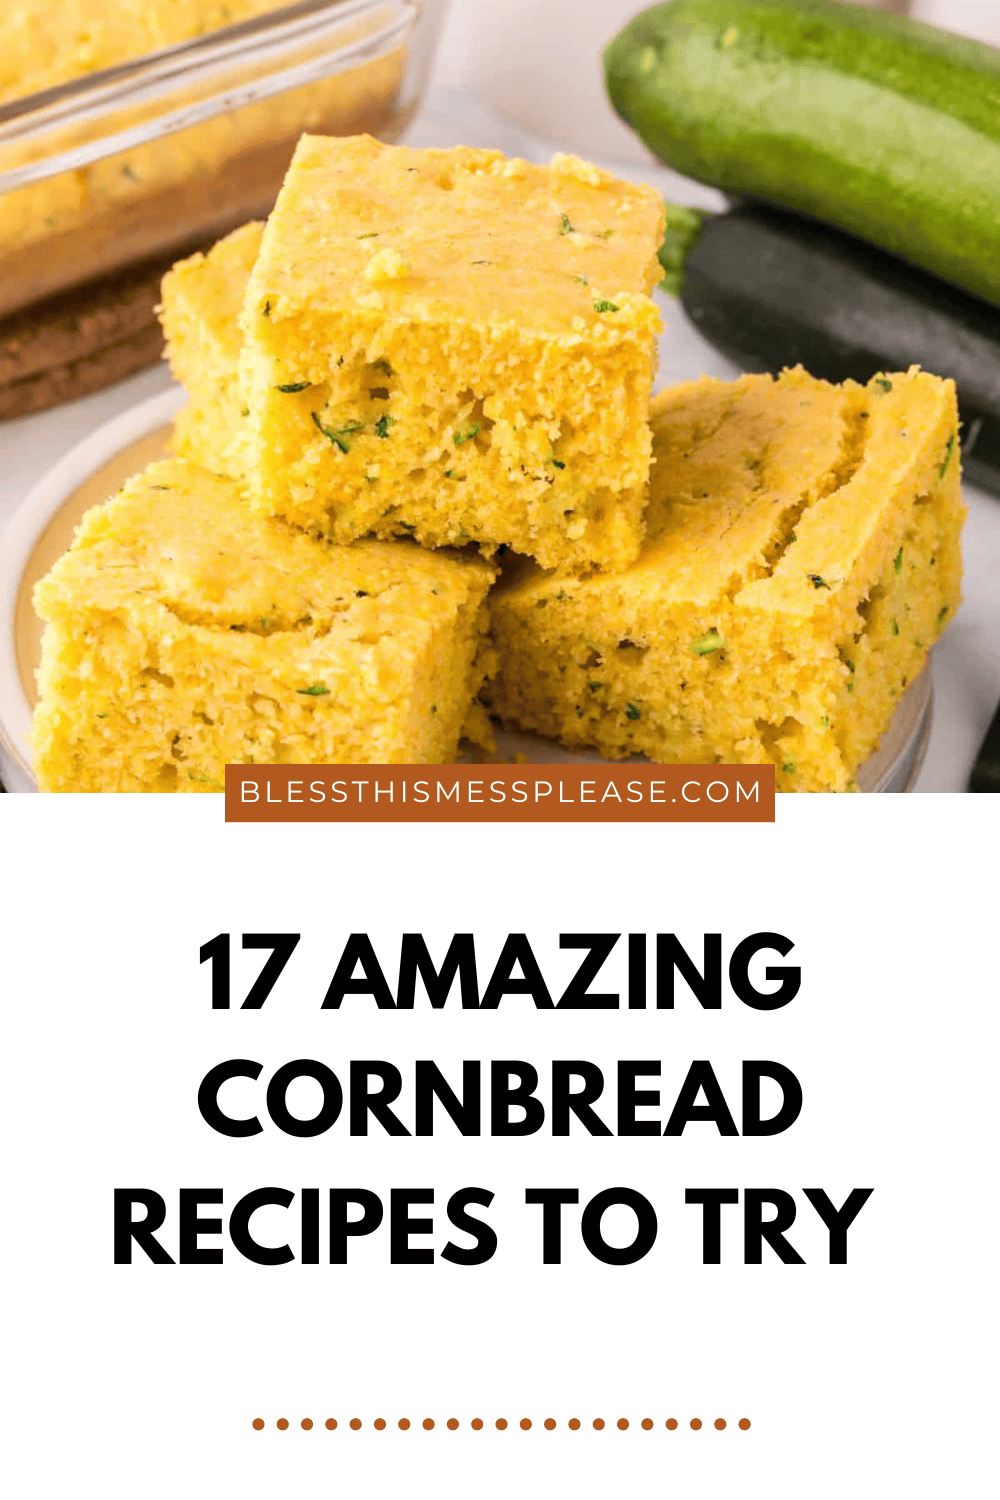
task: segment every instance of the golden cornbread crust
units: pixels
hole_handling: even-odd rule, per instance
[[[463,723],[489,661],[485,596],[495,573],[483,561],[425,552],[410,543],[363,542],[348,548],[322,542],[252,515],[232,484],[178,459],[152,464],[108,503],[87,512],[73,544],[35,591],[35,608],[45,622],[33,736],[36,773],[42,792],[198,792],[222,790],[225,763],[434,763],[454,760]]]
[[[176,419],[172,443],[174,453],[219,474],[239,480],[246,464],[243,449],[243,405],[237,370],[242,341],[238,318],[249,276],[260,248],[263,224],[253,221],[217,242],[206,255],[199,253],[176,264],[163,279],[159,315],[166,341],[165,354],[175,377],[192,399]]]
[[[779,790],[812,792],[856,790],[855,770],[875,749],[909,683],[960,601],[962,503],[954,385],[917,370],[875,378],[868,386],[830,386],[798,369],[726,383],[706,378],[662,393],[652,403],[654,454],[646,543],[641,558],[620,576],[568,580],[521,567],[501,582],[491,604],[500,671],[483,695],[489,710],[508,726],[552,736],[571,748],[595,747],[610,759],[641,753],[661,763],[775,763]]]
[[[261,242],[243,306],[242,389],[249,410],[246,478],[255,510],[344,541],[369,533],[387,536],[408,532],[429,547],[476,540],[487,553],[507,544],[551,567],[575,570],[626,567],[639,553],[650,455],[648,411],[660,317],[650,295],[661,274],[657,259],[665,212],[654,190],[622,183],[573,157],[558,157],[545,168],[480,149],[416,150],[385,146],[365,135],[341,140],[303,136]]]

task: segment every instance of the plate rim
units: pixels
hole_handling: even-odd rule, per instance
[[[34,784],[34,775],[26,751],[32,715],[19,675],[15,641],[17,606],[24,574],[38,541],[67,497],[122,449],[172,421],[188,397],[182,388],[174,385],[104,422],[77,443],[33,486],[2,531],[3,556],[0,565],[0,619],[4,620],[0,644],[0,747],[20,777]]]

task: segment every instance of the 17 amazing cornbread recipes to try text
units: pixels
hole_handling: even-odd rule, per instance
[[[300,140],[273,213],[174,268],[164,280],[162,314],[171,366],[191,397],[174,428],[174,459],[156,463],[83,521],[72,547],[35,592],[46,625],[34,733],[36,774],[42,791],[210,791],[222,788],[225,763],[445,763],[459,758],[463,736],[489,751],[490,721],[614,759],[640,754],[662,763],[774,763],[779,790],[848,792],[959,601],[962,506],[954,386],[917,369],[835,387],[798,370],[725,382],[705,379],[652,396],[660,315],[653,299],[665,210],[658,195],[563,154],[545,168],[485,150],[411,150],[357,137]]]

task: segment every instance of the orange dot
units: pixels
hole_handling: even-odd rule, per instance
[[[750,1419],[744,1418],[739,1421],[738,1425],[741,1430],[745,1431],[750,1429],[751,1424]]]
[[[303,1431],[307,1431],[311,1430],[313,1426],[312,1420],[308,1418],[301,1419],[300,1425]]]
[[[473,1418],[470,1424],[472,1429],[479,1432],[484,1426],[482,1419],[478,1418]]]
[[[336,1430],[338,1424],[336,1419],[330,1418],[326,1420],[325,1425],[328,1430]]]
[[[427,1418],[423,1420],[422,1427],[428,1431],[433,1430],[435,1424],[433,1419]]]
[[[592,1424],[594,1429],[598,1431],[603,1430],[605,1425],[604,1420],[600,1418],[594,1419]]]
[[[700,1430],[702,1426],[702,1421],[698,1418],[693,1418],[689,1423],[691,1430],[696,1431]]]
[[[648,1431],[652,1429],[654,1425],[653,1420],[648,1418],[642,1420],[641,1427],[642,1425],[643,1430]]]
[[[555,1419],[549,1418],[544,1421],[544,1428],[549,1431],[551,1431],[555,1429],[557,1425]]]
[[[284,1431],[288,1428],[289,1424],[288,1420],[284,1418],[279,1418],[276,1424],[278,1430]]]
[[[452,1418],[447,1420],[447,1428],[452,1431],[457,1430],[460,1425],[458,1419]]]
[[[405,1431],[409,1429],[410,1425],[410,1421],[404,1417],[398,1420],[398,1426],[400,1430]]]
[[[264,1420],[260,1418],[255,1418],[252,1423],[253,1428],[258,1431],[262,1430],[265,1426]]]
[[[508,1424],[505,1418],[498,1418],[495,1423],[496,1429],[500,1431],[506,1430]]]
[[[384,1430],[386,1426],[385,1418],[377,1418],[374,1422],[374,1426],[375,1430],[380,1431]]]
[[[725,1430],[727,1424],[724,1418],[719,1418],[715,1420],[714,1425],[715,1429],[721,1431]]]
[[[671,1431],[676,1430],[678,1425],[677,1419],[671,1418],[666,1420],[666,1428]]]
[[[623,1431],[628,1430],[629,1424],[628,1420],[624,1418],[618,1419],[617,1425],[618,1429]]]
[[[351,1429],[355,1431],[360,1430],[362,1426],[362,1421],[358,1418],[351,1419],[349,1424]]]
[[[530,1430],[532,1425],[531,1420],[527,1418],[523,1418],[520,1422],[520,1428],[525,1431]]]
[[[575,1418],[571,1418],[568,1423],[569,1430],[575,1431],[579,1429],[581,1425],[580,1420]]]

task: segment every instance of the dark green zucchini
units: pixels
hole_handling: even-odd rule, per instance
[[[1000,793],[1000,708],[999,706],[979,752],[970,777],[969,791],[975,793]]]
[[[1000,50],[879,10],[821,0],[672,0],[641,13],[610,43],[605,53],[606,84],[614,107],[658,158],[682,173],[731,193],[761,199],[840,227],[1000,305]]]
[[[968,479],[1000,495],[1000,310],[854,238],[819,224],[760,205],[744,204],[720,215],[668,214],[668,237],[660,258],[675,288],[679,276],[682,306],[703,337],[745,370],[777,372],[783,367],[801,364],[813,375],[836,382],[851,378],[865,383],[879,372],[904,369],[913,364],[956,382],[963,425],[963,463]]]

